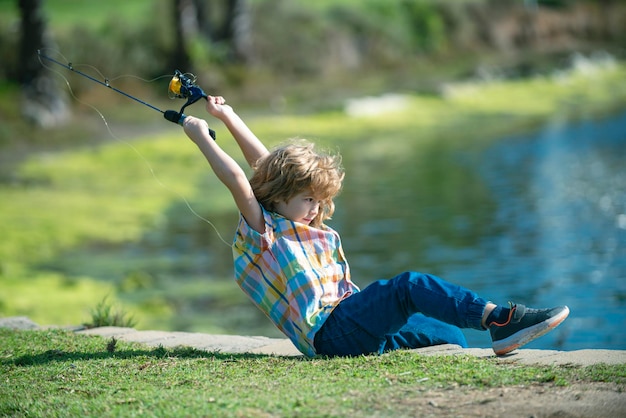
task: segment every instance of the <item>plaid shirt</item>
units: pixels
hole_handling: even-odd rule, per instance
[[[319,228],[315,228],[291,221],[278,214],[269,212],[262,208],[265,222],[265,234],[260,234],[251,228],[241,215],[234,241],[233,250],[235,270],[235,279],[240,287],[269,318],[295,345],[306,356],[315,356],[314,336],[339,302],[350,295],[359,291],[358,287],[351,282],[348,263],[345,258],[338,233],[325,225]]]

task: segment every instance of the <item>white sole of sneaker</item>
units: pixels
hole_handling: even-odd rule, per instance
[[[508,353],[544,335],[555,328],[567,318],[570,312],[568,307],[566,306],[562,312],[555,316],[543,322],[520,331],[503,340],[498,341],[493,343],[493,349],[496,355],[500,356]]]

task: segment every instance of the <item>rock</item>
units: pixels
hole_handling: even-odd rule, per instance
[[[0,328],[6,328],[23,330],[27,330],[40,329],[39,325],[30,320],[28,317],[9,317],[5,318],[0,318]]]

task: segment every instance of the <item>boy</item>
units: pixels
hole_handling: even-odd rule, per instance
[[[210,114],[223,122],[233,136],[255,173],[249,181],[242,168],[211,139],[206,121],[188,116],[183,123],[184,131],[203,153],[217,176],[229,189],[241,214],[233,246],[236,282],[248,296],[295,345],[304,355],[348,356],[383,352],[401,348],[414,348],[449,343],[468,346],[460,328],[472,328],[490,331],[495,354],[504,355],[553,329],[569,315],[567,306],[537,310],[520,305],[498,306],[465,289],[428,274],[405,272],[389,280],[379,280],[361,290],[352,282],[338,233],[323,223],[334,213],[333,198],[339,193],[344,176],[339,157],[317,152],[312,144],[303,141],[288,143],[269,152],[222,97],[209,96],[206,108]]]

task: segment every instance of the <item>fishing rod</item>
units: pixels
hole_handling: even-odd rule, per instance
[[[45,59],[66,69],[76,73],[88,79],[112,90],[135,101],[163,114],[164,118],[171,122],[176,123],[182,126],[184,120],[186,116],[183,112],[185,108],[203,98],[208,101],[208,96],[200,87],[195,84],[196,77],[191,74],[185,74],[177,69],[168,86],[168,94],[170,98],[181,98],[187,100],[178,112],[174,110],[162,110],[111,85],[106,77],[103,82],[91,76],[74,68],[72,63],[65,64],[44,54],[39,50],[37,50],[39,57]],[[209,129],[210,136],[215,140],[217,135],[214,130]]]

